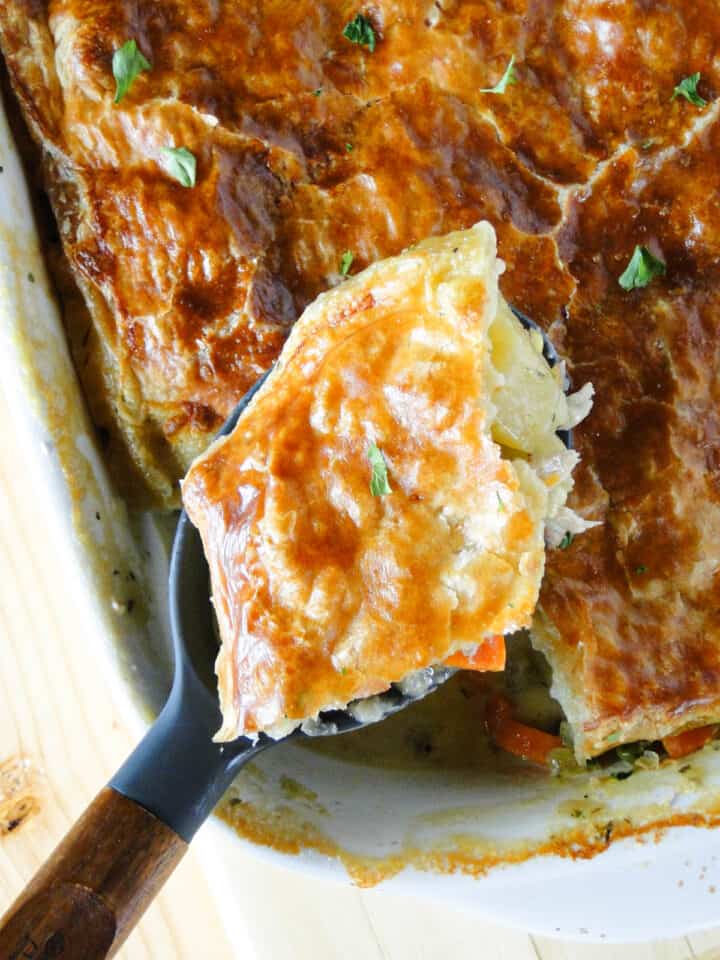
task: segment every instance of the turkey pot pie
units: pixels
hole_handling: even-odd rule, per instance
[[[543,358],[541,336],[524,330],[499,292],[495,236],[491,225],[481,222],[471,229],[424,241],[399,256],[382,261],[317,298],[297,322],[272,373],[241,416],[233,433],[217,440],[193,464],[181,488],[186,511],[200,530],[211,572],[213,598],[222,640],[217,666],[223,721],[217,740],[265,732],[278,738],[322,712],[371,696],[457,654],[473,654],[492,638],[530,625],[544,570],[546,530],[551,539],[586,525],[565,506],[578,454],[566,449],[555,431],[573,426],[589,410],[591,387],[566,398],[560,368],[551,369]]]

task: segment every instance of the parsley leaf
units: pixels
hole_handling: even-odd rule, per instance
[[[320,88],[316,88],[312,93],[313,96],[318,97],[323,93],[323,89],[321,86]]]
[[[643,565],[639,566],[635,568],[635,573],[639,575],[641,575],[647,572],[647,567]]]
[[[496,491],[496,495],[498,504],[498,512],[505,512],[505,505],[498,491]]]
[[[354,146],[351,142],[346,142],[345,144],[345,148],[347,152],[351,152],[354,150]]]
[[[372,443],[368,448],[367,453],[367,458],[372,470],[370,482],[370,491],[373,496],[380,496],[388,494],[392,492],[387,475],[387,467],[384,456],[376,444]]]
[[[636,245],[630,261],[625,270],[618,279],[619,285],[626,291],[645,287],[656,277],[664,275],[666,271],[666,264],[654,256],[646,247]]]
[[[165,168],[168,174],[185,187],[194,187],[196,182],[196,157],[185,147],[174,148],[162,147],[161,152],[165,160]]]
[[[683,97],[691,103],[701,108],[707,106],[707,101],[698,94],[697,89],[701,74],[697,72],[683,79],[679,84],[675,86],[671,100],[675,100],[678,97]]]
[[[573,534],[568,531],[564,536],[558,545],[558,549],[564,550],[568,548],[572,543],[574,539]]]
[[[343,253],[341,259],[340,272],[342,276],[348,276],[351,267],[354,259],[352,252],[348,250]]]
[[[358,13],[353,19],[347,23],[343,31],[343,36],[351,42],[362,46],[366,46],[371,53],[374,52],[376,44],[376,35],[371,23],[363,14]]]
[[[498,94],[505,94],[508,85],[513,84],[517,82],[517,78],[514,67],[516,57],[512,55],[503,75],[496,85],[491,88],[481,88],[479,93]]]
[[[125,42],[119,49],[114,52],[112,60],[112,68],[113,76],[116,82],[116,90],[113,103],[118,104],[129,91],[135,79],[141,72],[150,70],[152,66],[138,49],[136,41],[132,39]]]

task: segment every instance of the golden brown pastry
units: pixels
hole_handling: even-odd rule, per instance
[[[422,243],[398,257],[379,262],[316,300],[297,322],[273,372],[243,414],[231,435],[217,440],[192,466],[182,486],[187,514],[200,529],[211,571],[214,603],[222,641],[217,667],[223,719],[219,740],[266,730],[276,736],[323,711],[379,692],[410,673],[444,661],[451,653],[530,624],[544,568],[544,521],[564,504],[576,455],[565,450],[554,429],[568,425],[568,407],[558,379],[541,356],[542,347],[511,314],[498,291],[499,264],[492,227],[483,222],[472,229]]]
[[[374,52],[343,37],[344,26],[360,9],[334,3],[205,3],[192,0],[4,0],[0,5],[0,47],[26,118],[44,153],[47,179],[67,258],[90,312],[68,309],[76,362],[108,459],[132,502],[175,503],[179,478],[256,376],[275,359],[294,320],[317,294],[339,282],[343,252],[354,253],[352,273],[423,238],[490,220],[507,270],[499,280],[505,297],[551,332],[578,384],[592,379],[600,401],[576,438],[583,456],[573,503],[603,525],[563,550],[549,551],[542,606],[553,627],[538,640],[555,665],[558,692],[571,718],[580,757],[638,736],[650,738],[720,717],[720,635],[717,515],[720,481],[718,369],[720,220],[715,199],[720,175],[717,97],[720,92],[720,14],[716,0],[516,2],[383,0],[363,7],[377,36]],[[617,283],[637,244],[649,245],[667,261],[667,274],[645,288],[625,293]],[[123,102],[113,105],[112,55],[132,37],[153,68],[140,74]],[[189,190],[166,175],[159,148],[182,144],[197,155],[197,184]],[[672,95],[677,84],[697,73],[704,107]],[[513,54],[517,79],[502,95],[481,92],[499,81]]]
[[[575,437],[582,456],[573,503],[585,515],[604,522],[562,551],[552,551],[540,601],[546,617],[536,632],[536,641],[552,660],[555,692],[573,726],[577,755],[594,756],[622,742],[659,739],[690,727],[702,726],[720,719],[720,269],[720,210],[715,199],[720,189],[720,128],[715,115],[697,110],[701,131],[692,143],[655,163],[636,150],[625,150],[572,205],[562,243],[573,251],[570,263],[579,285],[565,329],[563,348],[574,360],[574,377],[593,381],[599,400]],[[617,282],[636,244],[649,246],[666,264],[666,272],[644,288],[626,291]]]
[[[500,141],[484,110],[505,110],[496,97],[476,93],[503,71],[504,41],[477,58],[474,19],[460,5],[432,27],[423,25],[434,6],[404,4],[373,11],[379,41],[373,54],[342,36],[353,11],[337,4],[163,1],[139,5],[129,0],[7,0],[0,5],[0,42],[16,93],[45,158],[46,176],[66,255],[90,314],[70,317],[76,361],[116,479],[133,502],[176,505],[179,479],[247,389],[277,356],[293,322],[315,295],[339,282],[343,253],[353,252],[353,273],[426,237],[491,219],[499,231],[502,255],[510,267],[520,259],[525,269],[516,273],[513,303],[539,320],[552,320],[571,293],[571,279],[561,271],[549,285],[544,278],[558,266],[552,239],[542,235],[558,223],[561,207],[554,192]],[[148,63],[119,103],[114,103],[113,55],[132,37]],[[169,173],[163,149],[184,148],[196,157],[196,186],[186,188]],[[579,141],[550,92],[526,90],[528,110],[546,103],[568,143]],[[446,63],[446,76],[427,80],[427,65]],[[453,50],[452,61],[437,55],[444,47]],[[513,16],[512,33],[525,27]]]

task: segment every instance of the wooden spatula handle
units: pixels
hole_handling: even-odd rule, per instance
[[[97,960],[110,956],[116,951],[186,851],[187,845],[175,832],[142,807],[111,788],[105,788],[95,799],[0,921],[0,960]]]

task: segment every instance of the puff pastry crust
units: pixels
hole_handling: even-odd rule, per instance
[[[293,321],[319,292],[337,283],[343,250],[353,251],[357,269],[430,236],[489,219],[508,269],[500,283],[506,298],[551,331],[578,382],[593,380],[598,399],[588,424],[576,432],[583,456],[574,503],[603,524],[563,551],[550,551],[542,601],[549,626],[537,635],[550,657],[581,756],[638,736],[650,738],[720,717],[720,520],[720,438],[718,382],[720,214],[714,199],[720,186],[718,111],[670,99],[679,80],[701,70],[700,92],[709,102],[720,90],[720,20],[716,0],[666,0],[661,4],[575,0],[523,3],[382,0],[365,7],[379,38],[373,55],[342,38],[343,25],[357,11],[335,3],[275,3],[102,0],[5,0],[0,6],[0,41],[15,91],[44,154],[48,182],[68,259],[90,309],[76,342],[75,357],[97,422],[106,429],[134,501],[175,502],[177,480],[257,374],[275,358]],[[132,35],[152,64],[120,106],[112,107],[111,53]],[[667,261],[667,274],[644,289],[625,294],[616,283],[636,243],[649,245]],[[159,148],[181,141],[198,156],[198,185],[191,192],[170,181],[157,163]],[[513,53],[519,80],[500,97],[480,92],[498,80]]]
[[[497,264],[493,229],[485,222],[471,230],[424,242],[402,255],[379,263],[317,299],[297,322],[275,369],[228,436],[216,441],[192,466],[182,486],[185,508],[201,532],[211,570],[214,602],[223,642],[217,668],[224,722],[220,740],[315,716],[320,711],[381,691],[411,672],[442,661],[455,650],[529,624],[536,603],[544,564],[543,519],[548,499],[541,484],[521,476],[492,438],[494,378],[488,330],[498,310]],[[371,494],[368,450],[373,444],[383,451],[392,492],[379,497]]]

